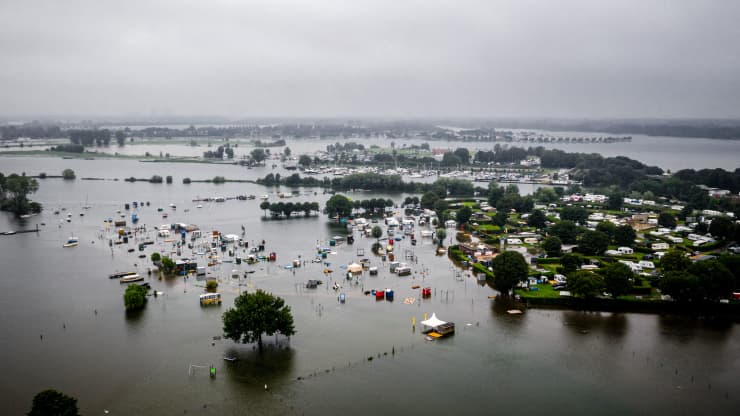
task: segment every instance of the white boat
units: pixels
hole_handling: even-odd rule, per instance
[[[261,200],[265,200],[269,199],[269,196],[267,195],[264,195],[260,196],[260,198]]]
[[[120,281],[121,284],[134,282],[143,280],[145,278],[144,277],[138,274],[133,274],[122,277]]]
[[[79,239],[76,237],[70,237],[67,241],[63,246],[63,247],[68,248],[75,247],[79,245]]]

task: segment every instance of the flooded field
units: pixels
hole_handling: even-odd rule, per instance
[[[0,171],[38,173],[73,168],[79,176],[118,178],[174,175],[173,185],[123,182],[41,179],[39,192],[31,197],[45,205],[44,213],[21,221],[0,213],[0,231],[40,227],[40,232],[0,237],[0,326],[4,334],[0,341],[5,365],[0,373],[0,396],[8,414],[25,414],[35,393],[51,386],[78,398],[82,414],[245,414],[376,414],[381,411],[393,414],[491,414],[496,412],[642,414],[653,412],[735,414],[739,405],[740,331],[738,325],[655,315],[596,313],[558,310],[527,310],[521,315],[507,315],[508,305],[487,298],[496,292],[454,268],[445,256],[435,256],[433,243],[416,229],[417,245],[405,238],[396,244],[395,252],[412,266],[412,276],[399,277],[389,272],[387,263],[369,253],[373,240],[354,232],[355,243],[333,246],[324,263],[312,263],[317,246],[328,246],[331,238],[347,231],[324,216],[265,221],[259,201],[192,202],[196,197],[268,194],[275,201],[277,190],[249,184],[181,184],[183,177],[210,178],[216,175],[255,179],[271,171],[224,166],[22,158],[1,158]],[[253,264],[222,263],[208,268],[208,274],[218,279],[223,306],[203,308],[197,303],[205,282],[196,279],[148,277],[149,254],[173,250],[172,241],[155,235],[151,229],[169,223],[197,224],[201,230],[241,235],[251,246],[262,240],[278,260]],[[214,338],[222,334],[221,316],[241,291],[260,288],[280,296],[292,307],[297,334],[289,339],[268,337],[266,351],[260,356],[252,346]],[[122,304],[123,285],[107,277],[110,272],[136,270],[163,296],[151,298],[142,313],[127,315]],[[104,221],[110,218],[129,220],[134,212],[150,232],[125,244],[109,246]],[[433,314],[456,323],[457,331],[453,337],[429,342],[411,322]],[[343,266],[367,257],[380,271],[377,277],[364,272],[357,280],[345,280]],[[329,195],[305,188],[290,202],[317,201],[322,207]],[[395,290],[395,301],[377,301],[364,291],[389,288]],[[406,195],[358,193],[349,196],[358,199],[385,197],[400,203]],[[348,300],[342,305],[331,285],[339,281]],[[433,288],[431,298],[421,300],[416,285]],[[70,235],[80,238],[78,248],[62,248]],[[147,201],[143,208],[124,210],[124,203]],[[305,289],[308,278],[325,282],[316,289]],[[140,253],[137,244],[145,238],[155,242]],[[307,260],[296,269],[286,268],[294,259]],[[206,367],[215,365],[218,376],[209,379]],[[236,362],[224,361],[223,356],[238,357]]]

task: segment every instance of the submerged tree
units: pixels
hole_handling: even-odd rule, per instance
[[[35,395],[32,402],[32,407],[28,415],[31,416],[47,416],[51,415],[58,416],[78,416],[79,412],[76,399],[53,389],[47,389]]]
[[[125,307],[128,311],[141,309],[145,306],[147,299],[146,300],[147,289],[144,287],[137,284],[130,284],[126,289],[123,297]]]
[[[528,267],[525,259],[520,253],[513,251],[506,251],[493,259],[492,267],[494,274],[494,282],[496,289],[504,294],[508,294],[518,283],[523,281],[527,278],[528,272]]]
[[[285,303],[283,299],[258,289],[255,293],[244,293],[235,299],[235,307],[228,310],[222,315],[225,337],[241,343],[256,342],[260,351],[262,351],[262,334],[269,336],[279,333],[286,336],[290,336],[295,334],[293,318],[289,307]]]

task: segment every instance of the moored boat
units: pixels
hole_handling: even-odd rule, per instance
[[[64,245],[63,243],[63,247],[68,248],[75,247],[79,245],[79,239],[76,237],[70,237]]]
[[[120,282],[121,284],[134,282],[143,280],[145,278],[144,277],[140,275],[135,273],[135,274],[128,275],[121,278]]]
[[[137,274],[138,273],[134,272],[128,271],[130,272],[116,272],[109,275],[110,280],[111,279],[122,278],[128,276]]]

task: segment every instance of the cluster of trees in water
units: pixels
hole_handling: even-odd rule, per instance
[[[41,212],[42,208],[41,203],[28,200],[28,195],[35,193],[38,189],[39,185],[36,179],[23,175],[11,174],[6,176],[0,172],[0,209],[11,212],[17,215],[22,215]]]
[[[286,218],[290,218],[295,213],[302,213],[307,216],[320,212],[320,207],[318,202],[299,202],[295,203],[291,202],[282,202],[272,203],[264,200],[260,205],[260,210],[269,211],[272,217],[279,217],[283,216]]]
[[[203,157],[207,159],[223,159],[225,153],[228,159],[234,159],[234,151],[232,147],[228,144],[220,146],[214,151],[208,151],[204,152]]]

